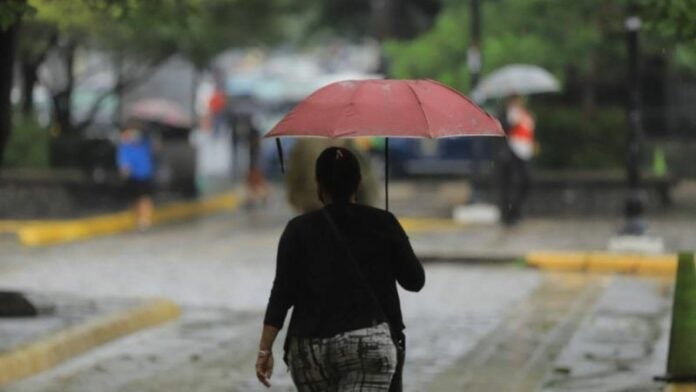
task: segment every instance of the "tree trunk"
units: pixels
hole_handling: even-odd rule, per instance
[[[72,125],[70,104],[71,98],[71,91],[67,90],[63,90],[53,95],[52,99],[53,107],[53,119],[54,125],[57,129],[57,134],[61,136],[71,132]]]
[[[34,102],[33,91],[37,81],[38,80],[37,73],[40,62],[36,63],[28,61],[22,61],[21,67],[22,83],[22,101],[21,106],[23,115],[27,117],[33,115],[34,111]]]
[[[596,85],[596,60],[593,54],[591,56],[589,66],[584,77],[584,82],[582,85],[582,90],[581,103],[584,113],[588,116],[593,116],[597,108]]]
[[[57,134],[63,136],[72,133],[73,129],[72,116],[72,108],[71,101],[74,85],[74,62],[76,46],[72,43],[68,43],[64,49],[64,56],[67,82],[65,88],[54,94],[52,98],[53,102],[53,121],[54,125],[57,129]]]
[[[13,66],[16,47],[16,43],[18,23],[16,23],[4,30],[0,30],[0,53],[3,53],[0,57],[0,167],[4,160],[4,152],[11,134],[12,118],[12,107],[10,95],[12,87],[13,75]]]

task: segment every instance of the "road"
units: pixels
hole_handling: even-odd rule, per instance
[[[264,309],[275,269],[275,247],[288,211],[271,206],[265,211],[228,213],[140,233],[132,233],[53,247],[27,249],[2,238],[3,257],[0,263],[0,287],[43,292],[74,294],[95,299],[147,297],[166,297],[182,305],[184,311],[180,320],[132,335],[93,350],[51,370],[6,388],[7,392],[110,391],[263,391],[252,371]],[[548,376],[555,359],[587,317],[605,287],[612,286],[613,278],[584,275],[545,274],[513,265],[496,266],[431,263],[426,265],[427,285],[419,294],[401,292],[408,337],[408,357],[405,384],[408,391],[485,390],[501,383],[499,374],[513,370],[520,390],[534,390],[550,379],[561,386],[562,380]],[[290,379],[280,358],[281,342],[276,343],[277,363],[271,391],[292,391]],[[652,293],[656,284],[648,282],[635,289]],[[665,319],[664,303],[660,303],[660,313],[650,317]]]

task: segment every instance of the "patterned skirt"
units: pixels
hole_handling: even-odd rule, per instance
[[[287,355],[288,363],[292,378],[299,392],[333,392],[356,391],[373,392],[388,391],[397,363],[397,355],[387,322],[375,326],[342,333],[329,338],[290,338]]]

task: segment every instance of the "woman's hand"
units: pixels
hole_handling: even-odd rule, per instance
[[[261,350],[258,354],[256,362],[256,374],[259,381],[267,387],[270,387],[271,385],[269,381],[272,375],[274,363],[273,355],[271,351],[267,351]]]
[[[264,325],[261,338],[259,345],[259,350],[256,362],[256,374],[259,381],[267,387],[271,387],[269,381],[272,375],[274,361],[272,351],[272,347],[279,330],[279,328],[269,325]]]

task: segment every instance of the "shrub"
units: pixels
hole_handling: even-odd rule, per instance
[[[49,130],[39,125],[39,124],[33,116],[27,117],[17,113],[13,117],[13,130],[5,151],[5,159],[4,166],[9,167],[47,167],[49,160],[48,152],[49,138]]]
[[[555,106],[532,107],[536,120],[536,136],[540,146],[540,153],[535,160],[539,167],[550,169],[597,169],[616,168],[624,165],[626,154],[626,123],[625,112],[621,107],[599,108],[590,114],[584,113],[580,107]]]

